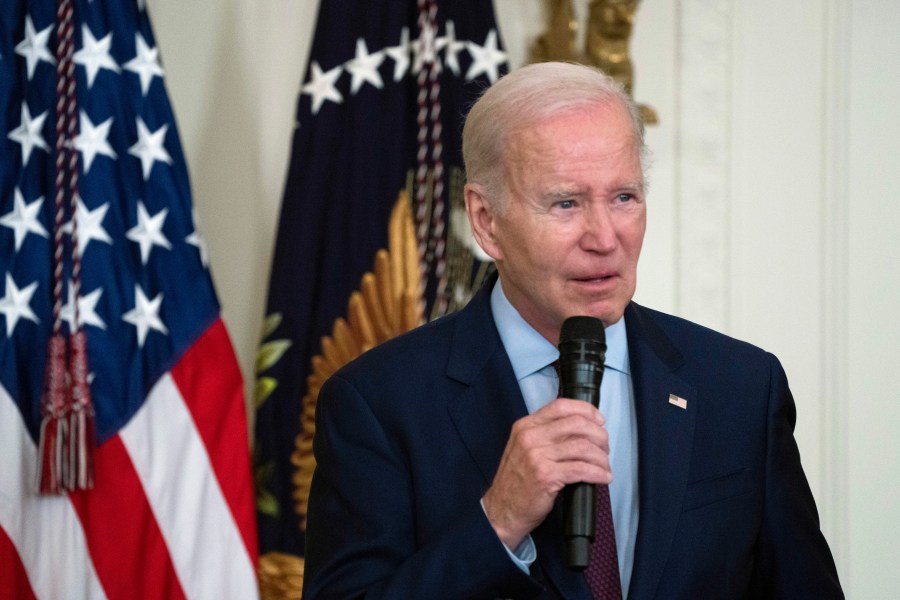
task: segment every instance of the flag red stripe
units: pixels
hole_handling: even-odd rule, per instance
[[[92,491],[70,493],[70,499],[82,524],[93,564],[109,600],[141,598],[165,598],[175,600],[185,598],[166,545],[146,497],[141,483],[120,437],[116,434],[95,451],[96,485]]]
[[[0,598],[13,598],[23,600],[36,600],[26,572],[15,547],[3,528],[0,526],[0,564],[3,568],[2,576],[0,576]]]
[[[257,543],[251,470],[248,449],[241,443],[247,439],[248,429],[241,376],[233,349],[223,322],[219,318],[193,345],[171,371],[171,375],[185,402],[208,452],[212,467],[245,545],[252,565],[257,565]]]

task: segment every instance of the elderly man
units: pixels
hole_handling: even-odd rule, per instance
[[[590,67],[545,62],[516,70],[488,89],[470,111],[463,134],[467,173],[466,208],[477,242],[496,261],[497,273],[464,309],[370,351],[332,377],[320,393],[315,450],[318,465],[310,495],[305,598],[748,598],[841,598],[842,593],[792,435],[796,412],[783,370],[775,357],[747,344],[631,302],[646,220],[643,129],[636,108],[614,81]],[[602,319],[608,345],[600,411],[583,401],[557,397],[557,346],[563,321],[578,314]],[[560,505],[561,489],[577,481],[598,484],[604,506],[598,505],[598,541],[585,574],[567,567]]]

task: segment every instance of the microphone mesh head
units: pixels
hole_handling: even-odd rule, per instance
[[[595,340],[605,343],[605,333],[602,321],[594,317],[586,316],[574,316],[566,319],[561,327],[560,336],[560,344],[567,341],[580,339]]]

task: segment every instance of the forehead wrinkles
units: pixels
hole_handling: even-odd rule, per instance
[[[582,172],[597,173],[614,171],[623,178],[621,185],[633,188],[643,188],[643,176],[640,165],[639,143],[633,134],[615,135],[615,126],[608,128],[591,137],[570,126],[553,128],[545,122],[541,126],[517,132],[511,136],[504,155],[503,168],[507,187],[512,191],[536,177],[547,179],[549,183],[558,177],[564,181],[569,175],[576,176]],[[563,181],[559,184],[568,188],[570,183]]]

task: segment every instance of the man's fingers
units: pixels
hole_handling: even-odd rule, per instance
[[[608,452],[608,435],[603,425],[604,420],[597,409],[586,402],[569,399],[557,399],[538,411],[517,421],[514,425],[494,480],[483,500],[488,517],[498,534],[507,546],[512,547],[525,535],[541,522],[552,507],[555,497],[566,484],[580,482],[608,484],[611,480]]]
[[[552,401],[533,413],[527,418],[533,420],[537,423],[546,423],[561,418],[578,415],[591,420],[597,421],[601,424],[605,424],[605,419],[598,409],[588,402],[566,398],[557,398]]]
[[[590,440],[583,438],[572,438],[546,447],[541,450],[543,459],[553,463],[582,462],[600,467],[606,470],[610,470],[610,465],[608,451],[605,445],[601,446]]]
[[[540,419],[534,419],[527,417],[516,422],[512,429],[510,440],[514,444],[527,448],[540,448],[562,444],[572,439],[582,439],[590,442],[604,452],[608,454],[608,434],[602,423],[602,418],[598,419],[591,412],[561,410],[559,415],[549,419],[546,414]],[[596,409],[590,408],[596,413]]]

